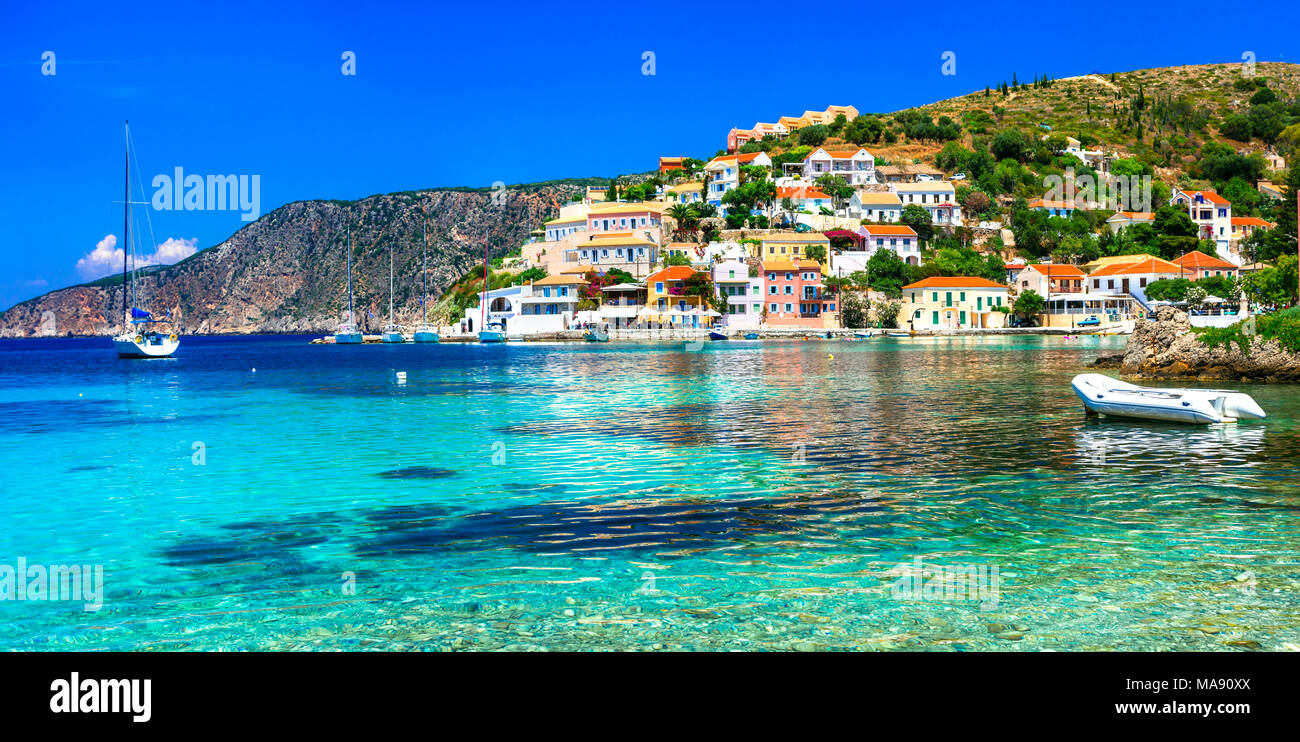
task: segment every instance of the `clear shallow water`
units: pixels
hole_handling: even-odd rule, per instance
[[[118,361],[105,340],[0,341],[0,563],[103,564],[104,608],[86,613],[80,603],[0,602],[0,649],[848,649],[879,650],[1284,649],[1300,640],[1300,389],[1292,385],[1244,385],[1271,415],[1263,422],[1209,428],[1086,419],[1067,382],[1101,351],[1121,348],[1125,339],[1029,337],[713,343],[694,353],[677,344],[545,344],[337,347],[308,345],[305,338],[188,338],[171,361]],[[920,558],[925,567],[997,566],[997,601],[903,599],[890,588]],[[193,463],[197,441],[207,460]]]

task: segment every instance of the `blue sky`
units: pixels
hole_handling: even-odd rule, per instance
[[[144,179],[170,173],[258,175],[262,214],[290,201],[314,198],[352,199],[377,193],[450,185],[477,186],[646,171],[660,154],[706,156],[723,146],[728,128],[835,104],[887,112],[981,89],[1017,74],[1024,79],[1192,63],[1239,62],[1248,49],[1261,61],[1300,61],[1294,36],[1300,14],[1290,3],[1191,7],[1155,4],[1099,3],[1062,10],[986,3],[971,7],[870,3],[810,7],[787,3],[519,3],[491,1],[453,4],[317,3],[6,3],[0,28],[1,149],[0,210],[4,236],[0,307],[84,280],[94,265],[76,266],[108,235],[121,235],[122,121],[129,118]],[[218,244],[243,225],[238,211],[151,211],[155,241],[204,248]],[[943,52],[956,53],[956,76],[940,74]],[[344,51],[356,54],[356,75],[342,75]],[[55,75],[42,75],[42,54],[55,52]],[[655,53],[655,76],[642,75],[644,51]]]

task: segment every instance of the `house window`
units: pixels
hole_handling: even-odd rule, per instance
[[[664,282],[656,282],[655,287],[656,293],[664,293]]]
[[[778,310],[778,305],[775,303],[771,303],[769,311],[773,312],[777,312]]]
[[[938,311],[932,311],[932,325],[939,325],[939,315]]]
[[[769,293],[773,295],[775,295],[779,293],[778,288],[776,285],[772,285],[771,284]]]
[[[785,306],[785,312],[789,313],[792,312],[792,304],[790,303],[786,303]]]
[[[1147,278],[1143,277],[1139,279],[1139,286],[1145,288],[1147,284]]]
[[[1100,288],[1100,279],[1094,279],[1093,284],[1093,288]]]
[[[1114,279],[1108,279],[1108,289],[1114,289],[1115,285]]]

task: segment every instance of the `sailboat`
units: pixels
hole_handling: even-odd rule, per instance
[[[424,242],[422,246],[422,296],[420,304],[421,310],[421,322],[417,327],[414,333],[413,340],[417,343],[438,343],[440,339],[439,335],[434,327],[428,324],[427,317],[428,313],[427,302],[427,268],[425,254],[427,243],[427,221],[424,227]]]
[[[489,291],[488,248],[485,244],[484,281],[484,291],[481,301],[481,329],[478,334],[479,342],[484,343],[506,342],[506,335],[504,323],[499,321],[486,322],[486,311],[489,298]]]
[[[393,249],[390,241],[390,305],[389,322],[382,328],[381,335],[381,342],[386,343],[404,343],[405,339],[403,331],[403,327],[395,323],[394,318],[394,306],[393,293],[394,289],[393,276]]]
[[[170,311],[164,319],[155,319],[150,312],[136,306],[136,282],[134,278],[134,262],[129,259],[134,253],[131,235],[131,195],[130,190],[131,146],[129,131],[129,122],[125,122],[126,140],[126,165],[124,211],[123,278],[123,300],[122,309],[124,317],[123,332],[112,339],[119,358],[163,358],[172,356],[179,347],[179,337],[174,331],[169,333],[146,329],[151,324],[169,322]]]
[[[348,321],[340,324],[335,335],[335,344],[362,344],[364,339],[362,334],[357,327],[354,320],[353,299],[351,276],[351,261],[352,249],[350,237],[350,225],[347,232],[347,279],[348,301]]]

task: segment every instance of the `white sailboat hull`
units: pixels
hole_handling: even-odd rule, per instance
[[[1249,395],[1231,390],[1169,389],[1139,387],[1101,374],[1080,374],[1072,382],[1072,388],[1089,411],[1110,416],[1200,424],[1209,424],[1235,422],[1240,419],[1262,419],[1267,415]]]
[[[114,337],[113,342],[120,358],[164,358],[173,355],[179,347],[179,338],[174,334],[169,335],[152,332],[143,333],[127,333]]]

